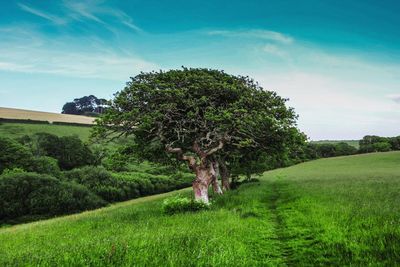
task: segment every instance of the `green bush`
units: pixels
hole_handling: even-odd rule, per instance
[[[70,182],[72,181],[84,185],[91,191],[103,199],[108,202],[122,201],[143,196],[166,192],[190,186],[193,179],[193,175],[179,173],[175,175],[165,176],[167,175],[154,175],[146,173],[134,172],[112,173],[108,171],[103,167],[89,166],[64,172],[64,179]]]
[[[46,217],[51,216],[70,213],[97,208],[105,205],[106,203],[96,195],[92,193],[85,187],[81,185],[61,181],[48,175],[33,173],[16,173],[11,172],[0,177],[0,220],[10,220],[25,216],[42,216]]]
[[[28,169],[32,165],[33,161],[33,156],[29,149],[12,139],[4,137],[0,137],[0,175],[4,169],[12,169],[17,168]]]
[[[70,170],[74,168],[93,164],[95,160],[93,153],[86,144],[81,141],[78,136],[67,136],[59,137],[55,135],[47,133],[37,133],[30,137],[24,137],[20,139],[21,142],[30,147],[32,151],[35,156],[48,156],[57,159],[59,167],[64,170]]]
[[[43,157],[34,158],[33,161],[32,166],[27,170],[30,170],[39,173],[45,174],[49,174],[55,177],[59,177],[61,172],[60,171],[57,160],[53,158],[45,156],[41,156]]]
[[[165,199],[163,202],[162,206],[163,212],[170,215],[178,213],[189,212],[194,212],[202,210],[208,210],[210,206],[204,202],[191,200],[191,199],[177,195],[173,197]]]
[[[109,202],[124,200],[122,196],[121,192],[118,188],[118,183],[107,170],[102,167],[90,166],[86,166],[78,169],[74,169],[70,171],[64,172],[64,176],[67,181],[72,181],[81,184],[85,186],[94,193],[99,196],[103,199]]]

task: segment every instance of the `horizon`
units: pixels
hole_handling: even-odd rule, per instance
[[[298,126],[312,140],[359,140],[365,135],[394,136],[400,135],[400,79],[400,19],[397,14],[400,9],[400,4],[395,1],[358,1],[344,2],[307,0],[300,7],[293,1],[275,1],[267,3],[260,1],[217,1],[209,4],[196,1],[176,1],[169,3],[150,1],[143,3],[139,1],[60,1],[48,3],[33,1],[12,1],[2,4],[0,20],[0,107],[15,108],[60,113],[63,104],[77,98],[92,94],[109,100],[115,92],[123,89],[125,82],[142,71],[177,69],[182,66],[222,69],[231,74],[249,76],[257,80],[264,89],[276,91],[282,97],[289,98],[288,106],[294,107],[299,117]]]

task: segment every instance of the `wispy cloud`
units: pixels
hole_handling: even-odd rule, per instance
[[[391,99],[395,102],[399,104],[400,104],[400,94],[393,94],[386,96]]]
[[[227,37],[233,37],[250,38],[254,38],[267,40],[281,42],[279,43],[289,44],[293,42],[293,38],[289,36],[282,33],[273,31],[257,29],[254,29],[250,30],[235,30],[237,31],[220,30],[208,31],[207,34],[209,35],[213,35]]]
[[[269,54],[282,58],[286,58],[288,57],[288,53],[277,46],[272,44],[266,44],[263,48],[262,47],[263,51]]]
[[[132,18],[124,12],[122,10],[101,5],[104,2],[100,1],[89,1],[85,2],[71,1],[64,1],[64,6],[72,12],[68,15],[77,21],[86,20],[93,21],[98,23],[103,24],[108,26],[108,20],[112,19],[116,21],[137,32],[144,32],[140,27],[133,23]]]
[[[22,53],[9,53],[6,58],[0,58],[0,70],[29,73],[41,73],[56,74],[84,78],[102,78],[112,80],[126,80],[135,73],[142,71],[148,71],[159,68],[156,64],[149,62],[134,55],[123,55],[114,53],[108,54],[94,52],[92,53],[83,53],[77,52],[69,53],[65,51],[50,51],[46,49],[27,49]],[[0,53],[4,53],[3,49],[0,49]]]
[[[74,14],[70,14],[73,18],[78,20],[85,19],[91,20],[96,22],[104,24],[104,21],[94,14],[97,8],[96,5],[93,4],[93,2],[83,2],[69,1],[65,1],[64,3],[65,7],[74,12],[72,13]]]
[[[18,5],[22,10],[27,12],[45,19],[50,21],[56,24],[60,24],[61,25],[66,23],[66,20],[64,19],[45,12],[36,8],[31,7],[21,3],[18,3]]]

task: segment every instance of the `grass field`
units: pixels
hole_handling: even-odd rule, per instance
[[[359,147],[359,140],[321,140],[317,141],[311,141],[311,143],[322,144],[335,144],[340,142],[344,142],[358,149]]]
[[[99,210],[50,220],[0,229],[0,266],[134,266],[215,266],[308,266],[313,265],[396,266],[400,261],[400,152],[377,153],[318,160],[268,172],[261,177],[259,182],[242,185],[239,189],[214,199],[214,204],[211,210],[198,213],[191,213],[168,216],[161,213],[162,199],[172,193],[134,200]],[[182,190],[180,194],[190,194],[189,190]]]
[[[38,111],[27,110],[21,109],[8,108],[0,107],[0,118],[8,119],[25,120],[41,121],[56,122],[73,123],[84,124],[92,124],[95,118],[92,117],[73,115],[54,113]]]
[[[86,126],[63,125],[43,124],[18,123],[11,122],[0,122],[0,136],[3,136],[13,138],[17,138],[26,135],[31,135],[40,132],[44,132],[57,135],[58,136],[65,136],[76,135],[80,137],[84,141],[88,141],[90,134],[90,127]]]

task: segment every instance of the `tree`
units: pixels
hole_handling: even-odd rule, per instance
[[[93,95],[88,95],[90,96],[86,96],[79,98],[74,99],[73,102],[68,102],[63,106],[62,111],[63,114],[84,115],[95,115],[103,113],[104,111],[107,107],[107,103],[108,101],[104,99],[100,99]]]
[[[109,108],[101,118],[97,120],[94,136],[101,137],[126,135],[134,138],[140,158],[156,162],[171,163],[174,157],[179,160],[187,163],[189,167],[196,175],[193,185],[194,194],[196,199],[208,203],[208,187],[216,179],[217,173],[215,168],[218,157],[225,155],[231,155],[235,152],[243,150],[262,151],[266,153],[282,153],[288,143],[288,136],[295,127],[295,122],[297,117],[292,109],[285,106],[286,99],[279,97],[275,92],[263,90],[259,85],[248,77],[228,75],[222,71],[206,69],[185,69],[176,70],[142,73],[131,79],[123,90],[115,94],[115,98],[111,102]]]
[[[368,135],[363,137],[363,139],[359,141],[360,149],[359,149],[361,153],[380,152],[390,151],[392,148],[392,146],[390,138],[383,137],[377,136],[372,136]]]

